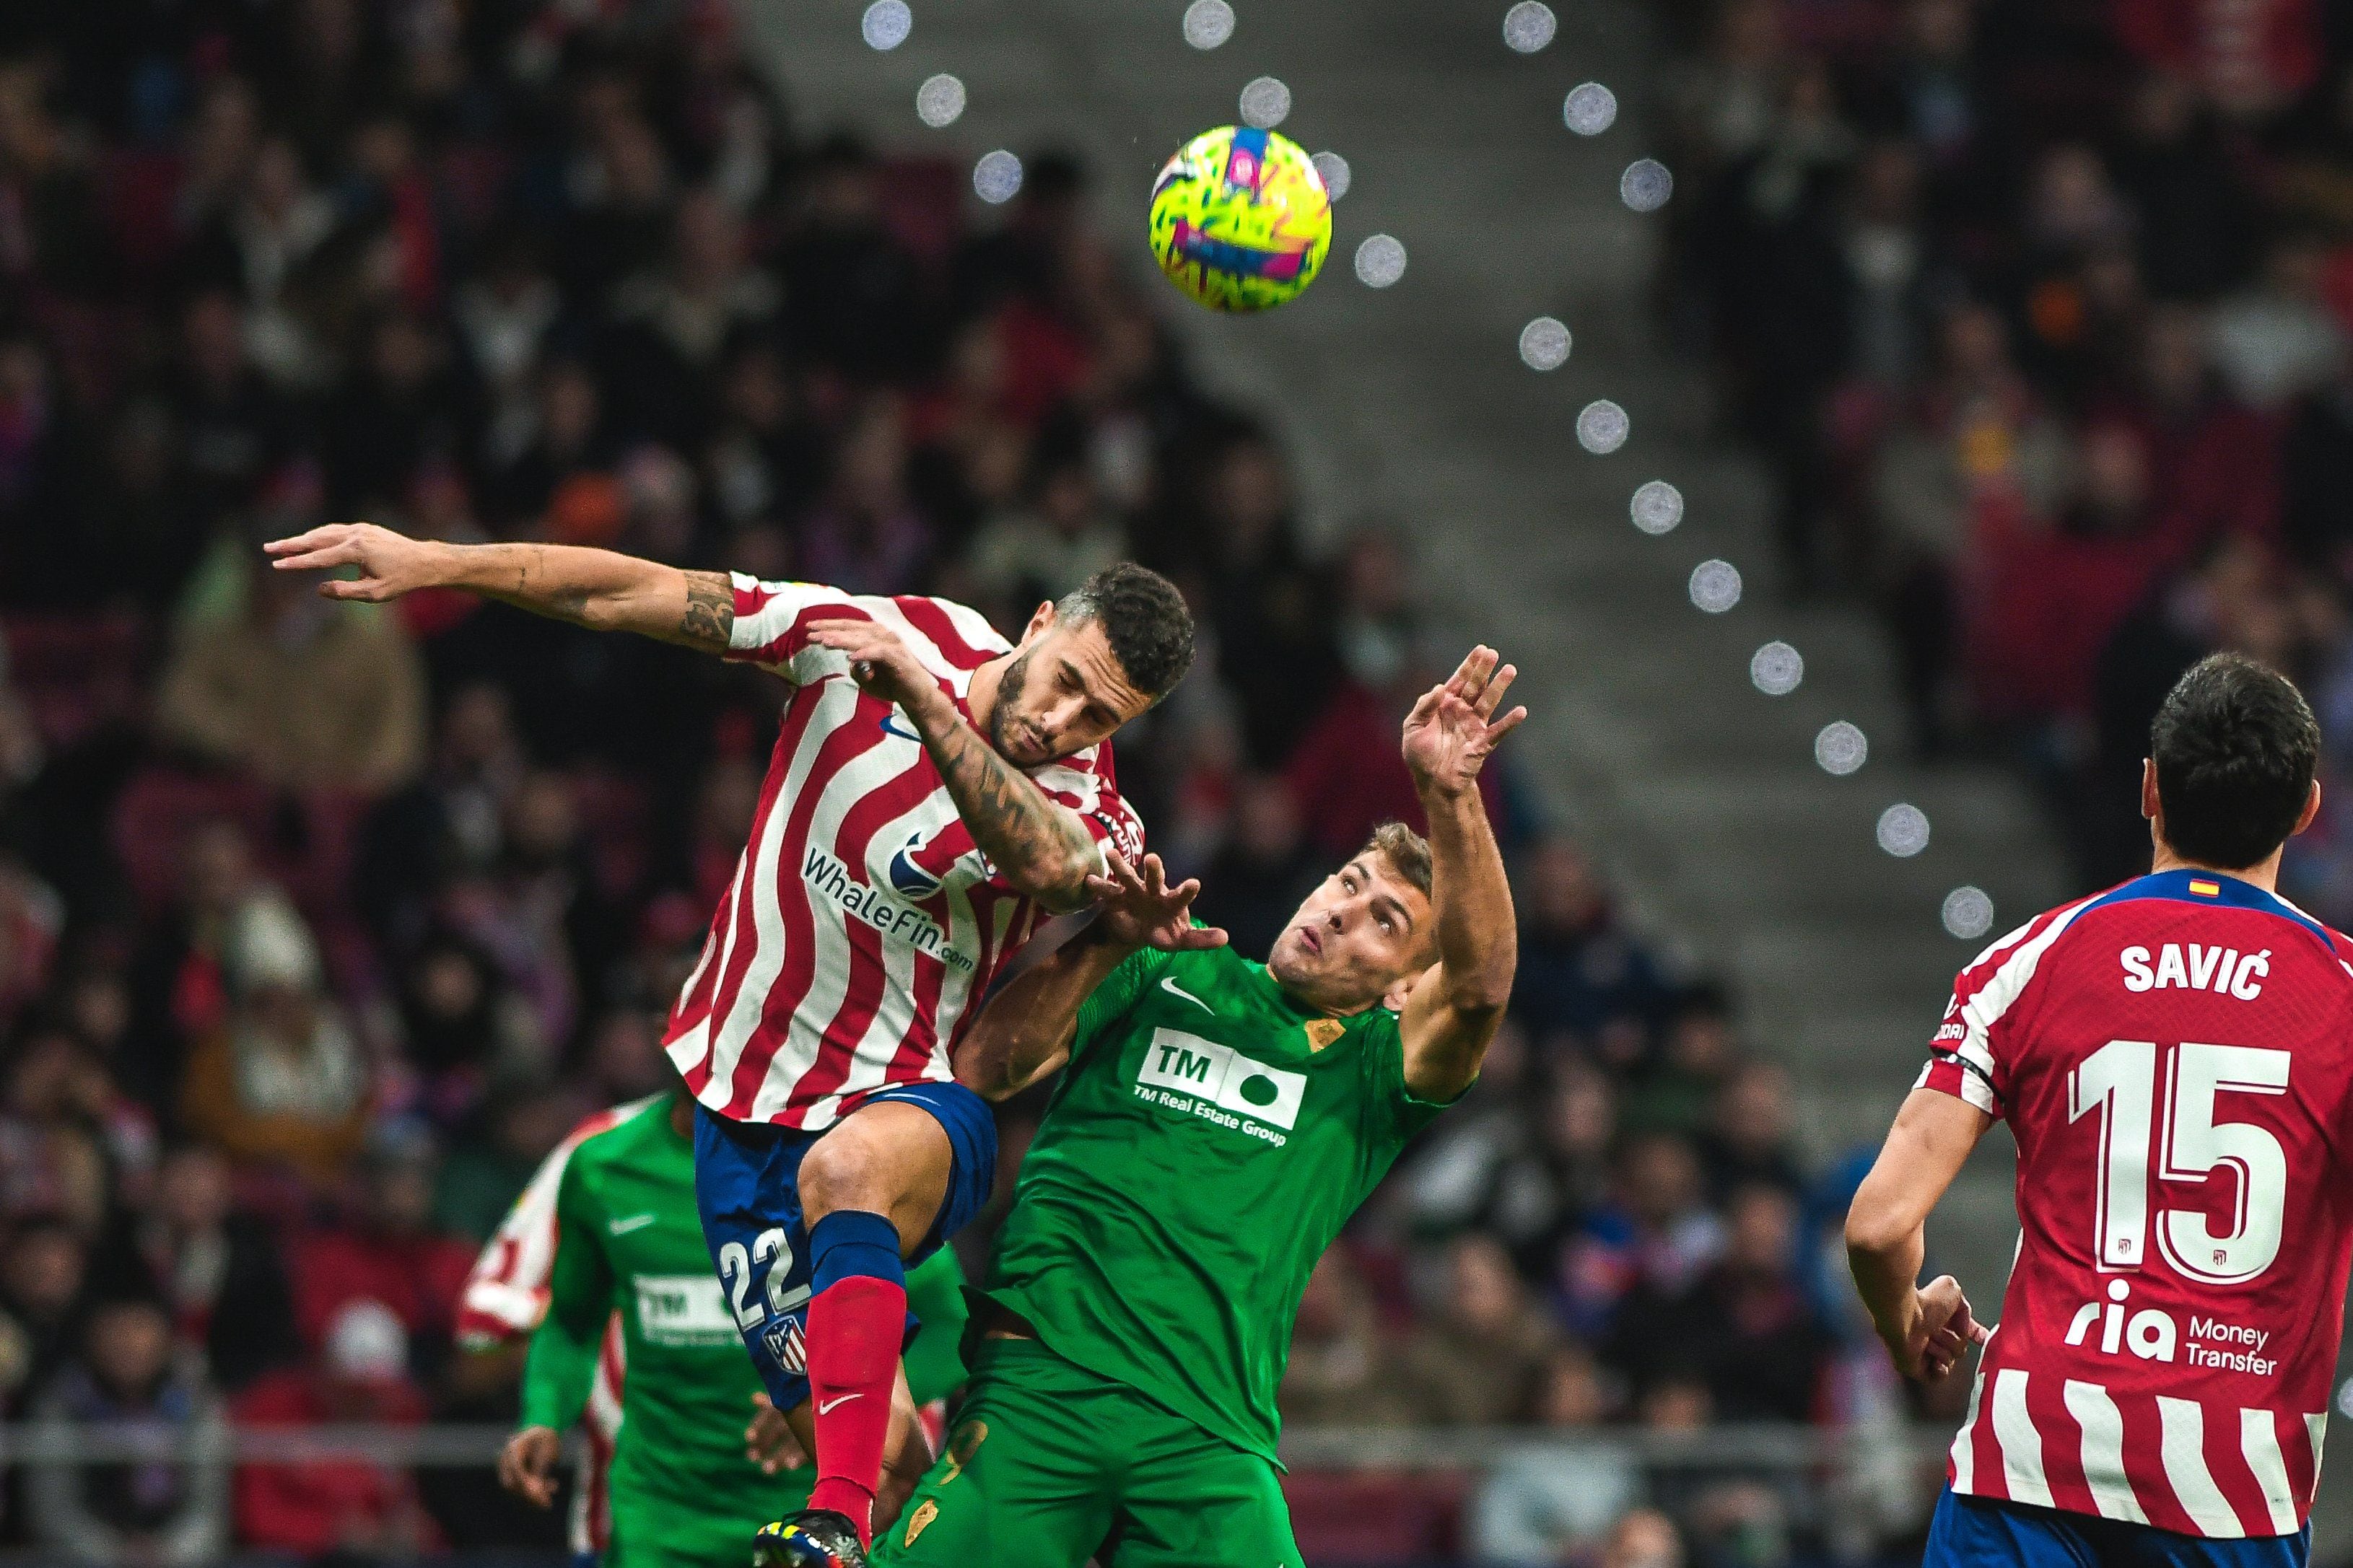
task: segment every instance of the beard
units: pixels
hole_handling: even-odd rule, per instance
[[[1029,757],[1023,754],[1015,745],[1016,731],[1011,720],[1026,689],[1026,679],[1032,654],[1026,651],[1016,658],[1002,676],[988,721],[987,738],[993,749],[1019,767],[1034,767],[1054,759],[1047,756]]]

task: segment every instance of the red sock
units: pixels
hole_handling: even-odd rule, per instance
[[[879,1483],[907,1310],[905,1289],[898,1282],[856,1274],[838,1280],[811,1300],[807,1315],[807,1360],[813,1407],[818,1475],[808,1506],[842,1512],[854,1521],[861,1542],[870,1542],[872,1504]]]

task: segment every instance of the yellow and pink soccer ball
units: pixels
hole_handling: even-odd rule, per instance
[[[1294,299],[1313,282],[1328,251],[1332,234],[1330,198],[1311,158],[1295,142],[1271,131],[1227,125],[1198,135],[1171,158],[1155,181],[1150,209],[1149,242],[1162,269],[1182,291],[1211,309],[1240,313],[1268,310]]]

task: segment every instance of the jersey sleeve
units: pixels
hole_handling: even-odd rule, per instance
[[[1123,1018],[1173,962],[1173,953],[1148,947],[1130,955],[1112,971],[1080,1006],[1071,1050],[1072,1060],[1077,1060]]]
[[[482,1350],[531,1334],[546,1310],[549,1279],[558,1248],[557,1206],[560,1186],[573,1153],[586,1138],[613,1125],[627,1108],[616,1108],[584,1120],[543,1162],[480,1253],[463,1288],[455,1329],[458,1343],[466,1350]]]
[[[1996,942],[1959,972],[1941,1022],[1931,1039],[1928,1060],[1914,1086],[1952,1095],[1999,1119],[2006,1114],[2010,1081],[2010,1023],[2051,947],[2090,900],[2046,913]]]
[[[1117,789],[1110,745],[1106,742],[1038,771],[1032,777],[1050,799],[1077,814],[1098,846],[1116,851],[1132,865],[1140,860],[1145,849],[1145,830],[1140,817]]]
[[[587,1401],[612,1304],[612,1276],[586,1205],[578,1166],[571,1165],[564,1173],[558,1204],[559,1241],[550,1279],[546,1313],[533,1334],[523,1373],[521,1403],[522,1424],[565,1430],[578,1419]]]
[[[795,582],[765,582],[738,572],[730,575],[734,595],[733,616],[726,658],[760,666],[796,684],[807,684],[824,672],[820,665],[840,656],[809,643],[807,628],[818,619],[872,619],[870,611],[843,591],[822,584]]]
[[[1415,1095],[1406,1082],[1401,1030],[1398,1015],[1377,1006],[1369,1020],[1360,1026],[1366,1035],[1361,1047],[1370,1091],[1367,1100],[1372,1135],[1394,1155],[1456,1101],[1430,1101]]]

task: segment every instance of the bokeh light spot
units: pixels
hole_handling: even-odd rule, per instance
[[[1518,350],[1521,360],[1531,368],[1542,372],[1556,370],[1570,356],[1572,343],[1571,334],[1564,323],[1550,316],[1539,316],[1526,324],[1519,337]]]
[[[1690,576],[1688,589],[1692,603],[1705,613],[1721,615],[1738,605],[1742,591],[1740,572],[1729,563],[1720,559],[1709,559],[1695,567]]]
[[[1605,132],[1613,124],[1618,113],[1618,102],[1612,90],[1599,82],[1586,82],[1572,89],[1564,101],[1563,116],[1565,123],[1573,132],[1583,136],[1594,136]]]
[[[1983,890],[1974,885],[1963,885],[1953,889],[1944,900],[1941,910],[1941,921],[1945,930],[1954,937],[1968,940],[1982,938],[1991,928],[1995,912],[1991,899]]]
[[[887,51],[900,47],[911,33],[913,22],[912,11],[904,0],[874,0],[864,11],[861,20],[861,35],[868,45],[877,50]]]
[[[1398,282],[1406,269],[1407,253],[1401,243],[1388,234],[1379,233],[1368,237],[1359,246],[1355,256],[1355,271],[1360,281],[1372,288],[1386,289]]]
[[[1233,8],[1226,0],[1195,0],[1184,14],[1182,25],[1183,35],[1187,44],[1199,50],[1214,49],[1229,39],[1235,28],[1236,17]]]
[[[976,163],[973,178],[975,191],[986,203],[1001,204],[1012,198],[1019,191],[1023,179],[1023,169],[1020,160],[1010,151],[999,149],[983,155]]]
[[[1672,193],[1672,176],[1664,165],[1654,160],[1645,158],[1630,164],[1621,176],[1619,192],[1625,205],[1639,213],[1653,212],[1666,205]]]
[[[1653,536],[1663,535],[1678,526],[1684,514],[1683,498],[1676,486],[1662,480],[1651,480],[1639,487],[1633,494],[1630,510],[1632,521],[1639,530]]]
[[[1899,803],[1885,809],[1878,819],[1875,835],[1879,847],[1893,857],[1903,858],[1916,856],[1926,847],[1931,834],[1928,817],[1920,809],[1907,803]]]
[[[1751,681],[1759,691],[1771,696],[1782,696],[1797,689],[1803,679],[1803,658],[1796,648],[1785,641],[1776,640],[1761,646],[1753,656],[1749,666]]]

